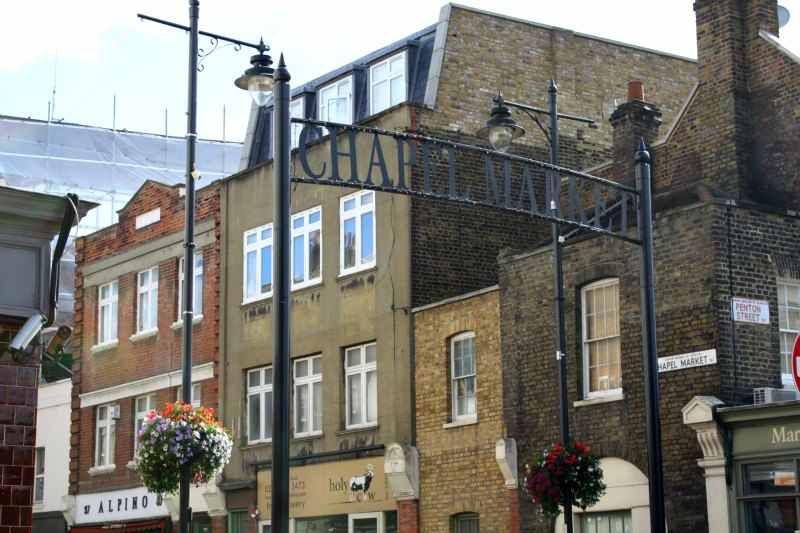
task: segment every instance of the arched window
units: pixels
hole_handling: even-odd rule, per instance
[[[477,416],[476,393],[476,369],[475,336],[474,332],[465,332],[452,337],[450,345],[450,363],[452,422],[475,420]]]
[[[479,515],[476,513],[461,513],[451,517],[451,533],[479,533]]]
[[[618,394],[622,392],[619,300],[619,280],[615,278],[597,281],[582,288],[581,294],[583,376],[584,397],[588,398]]]

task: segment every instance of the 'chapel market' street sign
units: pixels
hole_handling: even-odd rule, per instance
[[[298,165],[292,178],[295,182],[360,188],[451,201],[512,211],[615,237],[638,244],[642,241],[628,235],[628,229],[636,215],[638,192],[635,188],[585,173],[516,155],[502,153],[476,146],[412,134],[305,119],[292,118],[292,122],[304,125],[299,135]],[[476,157],[482,158],[484,182],[471,188],[459,174],[459,157]],[[329,153],[322,162],[313,163],[308,156],[320,127],[327,129]],[[364,146],[364,138],[368,147],[368,162],[364,172],[365,154],[357,149],[357,144]],[[412,183],[412,169],[422,168],[419,184]],[[547,179],[552,171],[563,177],[558,180]],[[559,190],[552,191],[554,182]],[[304,175],[296,175],[300,168]],[[395,162],[391,169],[389,161]],[[437,172],[443,166],[445,171]]]

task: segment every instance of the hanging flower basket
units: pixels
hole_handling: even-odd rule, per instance
[[[545,450],[533,466],[526,465],[525,474],[525,488],[532,501],[540,505],[544,514],[549,518],[554,518],[559,515],[566,496],[571,494],[572,504],[585,509],[597,503],[607,488],[603,482],[603,475],[599,459],[589,453],[589,447],[576,440],[573,445],[563,446],[559,441],[549,449]]]
[[[152,492],[160,494],[177,492],[179,486],[181,465],[189,463],[192,481],[196,484],[206,483],[215,477],[230,460],[232,445],[231,437],[215,418],[213,409],[200,407],[196,408],[179,401],[167,404],[162,412],[151,411],[146,415],[145,422],[139,434],[139,445],[137,453],[138,471],[145,486]]]

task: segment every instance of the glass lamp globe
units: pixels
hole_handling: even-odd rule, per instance
[[[494,149],[501,152],[506,152],[511,145],[514,135],[513,129],[508,126],[494,126],[489,129],[488,140]]]

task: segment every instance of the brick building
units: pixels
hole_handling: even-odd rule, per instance
[[[778,42],[777,6],[774,0],[697,0],[698,82],[672,127],[662,127],[659,98],[647,92],[647,102],[627,101],[611,115],[615,158],[593,172],[631,184],[631,157],[640,136],[651,144],[655,193],[655,265],[666,510],[668,529],[719,532],[793,531],[798,527],[796,463],[800,450],[787,436],[797,429],[795,407],[748,404],[795,397],[788,355],[800,325],[798,314],[800,258],[797,171],[799,133],[793,110],[797,110],[800,63]],[[594,452],[602,458],[609,490],[598,505],[575,519],[584,532],[618,524],[624,531],[649,532],[644,392],[640,321],[639,249],[603,236],[579,235],[565,246],[564,271],[567,317],[570,416],[573,437],[590,442]],[[509,251],[500,257],[500,289],[505,411],[509,437],[516,439],[522,464],[558,439],[557,367],[550,311],[553,291],[549,247],[526,251]],[[520,531],[548,531],[535,507],[522,498]]]
[[[142,531],[170,531],[170,518],[177,520],[177,494],[163,497],[148,492],[140,483],[135,462],[136,431],[147,412],[179,398],[183,322],[179,314],[183,250],[184,202],[183,188],[147,180],[119,213],[119,223],[77,240],[76,300],[69,480],[69,505],[65,514],[73,532],[96,531],[109,527]],[[196,192],[196,263],[190,271],[195,278],[195,307],[192,380],[192,402],[210,407],[218,406],[219,343],[218,326],[220,187],[217,181]],[[196,533],[224,529],[224,504],[215,485],[192,488],[193,526]]]
[[[416,428],[415,361],[411,309],[492,285],[498,281],[497,253],[505,246],[534,247],[550,231],[527,216],[385,193],[297,184],[292,191],[293,260],[292,315],[293,367],[291,430],[292,477],[297,483],[291,512],[296,533],[322,528],[337,531],[414,531],[422,523],[447,524],[451,515],[420,518]],[[696,65],[692,60],[460,6],[445,5],[438,23],[292,90],[292,116],[420,133],[480,145],[476,134],[498,89],[510,98],[541,105],[550,77],[561,79],[561,111],[597,118],[597,129],[567,124],[561,131],[564,163],[583,168],[611,155],[613,130],[604,120],[623,93],[619,79],[647,78],[662,102],[664,120],[672,124],[695,83]],[[225,424],[235,432],[234,453],[221,484],[229,513],[229,531],[268,531],[271,453],[271,386],[272,108],[254,109],[244,149],[245,170],[223,181],[222,198],[224,272],[221,309],[222,402]],[[459,182],[476,190],[486,187],[482,157],[459,158]],[[313,169],[329,161],[330,136],[317,135],[306,150]],[[514,148],[519,153],[546,159],[546,143],[541,137],[529,136]],[[433,155],[433,188],[448,182],[444,158]],[[373,479],[367,496],[347,488],[346,480],[361,476]],[[496,442],[504,433],[488,418],[478,426]],[[414,189],[421,189],[427,173],[415,162],[410,177]],[[477,49],[491,50],[497,61],[475,61]],[[337,157],[345,162],[350,141],[339,138]],[[397,152],[385,151],[386,167],[398,168]],[[429,492],[454,490],[430,477]],[[301,176],[303,166],[296,151],[291,169]],[[359,156],[358,175],[366,176],[367,158]],[[350,178],[351,165],[340,163],[343,181]],[[452,428],[446,435],[474,432],[475,428]],[[356,139],[357,152],[367,154],[370,147]],[[295,146],[300,142],[298,128],[292,133]]]

